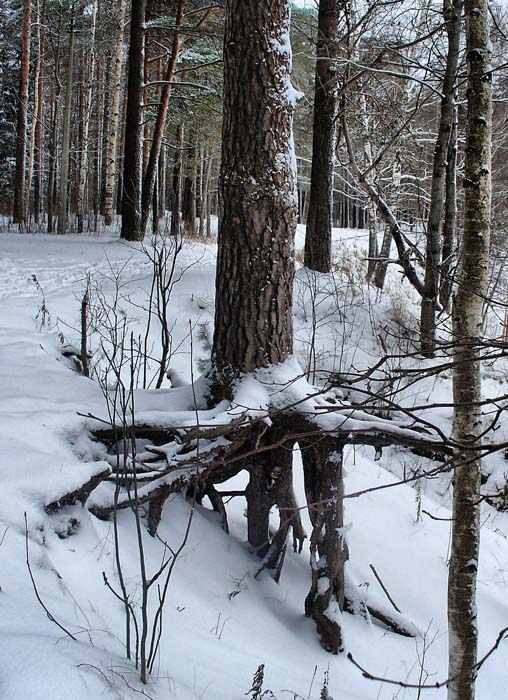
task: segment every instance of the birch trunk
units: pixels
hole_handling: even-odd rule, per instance
[[[60,178],[60,185],[58,209],[58,226],[57,230],[58,234],[65,234],[67,225],[70,161],[71,116],[73,83],[74,57],[75,12],[74,5],[73,7],[71,19],[68,61],[68,69],[64,111],[64,120],[62,138],[62,154]]]
[[[468,77],[467,104],[467,122],[464,181],[465,194],[464,213],[464,234],[457,290],[453,305],[454,362],[453,383],[455,412],[454,419],[454,438],[459,445],[454,452],[455,465],[453,499],[452,539],[448,586],[449,674],[448,700],[474,700],[477,652],[476,587],[479,550],[479,523],[480,459],[478,449],[481,443],[481,384],[478,342],[482,331],[483,296],[486,292],[490,243],[492,98],[491,49],[489,34],[489,13],[487,0],[465,0]]]
[[[436,313],[439,290],[439,269],[441,261],[441,223],[445,206],[447,161],[449,144],[453,127],[455,86],[459,56],[463,0],[443,0],[443,14],[446,24],[448,47],[446,66],[443,81],[443,91],[438,132],[434,155],[430,200],[430,207],[427,225],[426,242],[426,262],[421,307],[420,329],[421,337],[421,348],[423,356],[431,356],[435,348],[435,335]]]
[[[112,224],[114,219],[115,205],[114,191],[115,187],[118,131],[121,103],[121,90],[124,41],[124,28],[126,9],[126,0],[120,0],[118,7],[117,24],[117,36],[115,52],[115,58],[112,95],[109,126],[107,145],[104,202],[104,210],[105,224],[108,226]]]
[[[84,220],[85,198],[87,181],[88,169],[89,135],[93,80],[95,68],[96,53],[95,48],[95,39],[97,19],[98,0],[94,0],[92,11],[90,34],[90,49],[86,64],[86,74],[83,88],[83,106],[82,111],[83,115],[82,130],[78,169],[77,188],[77,232],[80,233],[84,231]]]

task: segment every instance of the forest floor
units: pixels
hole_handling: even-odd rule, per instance
[[[0,241],[0,696],[8,700],[90,700],[140,697],[140,691],[157,700],[238,700],[247,695],[258,665],[265,665],[264,687],[278,698],[318,700],[325,673],[329,678],[328,693],[336,700],[445,699],[446,689],[417,691],[366,679],[343,654],[331,656],[320,648],[313,622],[303,615],[303,603],[311,582],[308,547],[299,555],[288,552],[279,585],[266,572],[254,579],[260,564],[246,547],[245,500],[236,497],[227,505],[231,536],[222,532],[214,512],[199,505],[191,522],[189,540],[178,559],[170,582],[160,654],[149,684],[142,688],[132,663],[124,659],[124,609],[104,584],[103,572],[116,583],[112,523],[99,520],[78,504],[49,516],[43,508],[105,467],[100,449],[88,438],[86,413],[107,417],[100,383],[79,375],[62,353],[62,342],[79,345],[79,305],[90,273],[93,297],[109,299],[120,289],[119,307],[134,333],[144,333],[146,304],[153,266],[139,246],[124,245],[114,234],[102,237],[2,233]],[[418,630],[416,638],[404,638],[349,613],[342,616],[346,650],[373,675],[414,683],[435,683],[447,678],[446,582],[450,541],[449,474],[432,479],[377,491],[346,500],[349,579],[373,602],[390,606],[369,565],[373,565],[394,602]],[[299,267],[295,284],[295,331],[297,359],[304,370],[330,370],[343,374],[372,365],[384,353],[410,353],[417,315],[416,300],[396,269],[389,271],[385,293],[381,295],[364,283],[366,232],[337,230],[335,234],[336,277],[311,278]],[[213,321],[216,244],[186,241],[176,263],[183,274],[172,293],[173,375],[188,381],[206,366]],[[500,629],[508,624],[508,515],[483,504],[478,589],[480,657],[492,646]],[[345,459],[345,494],[389,483],[435,464],[401,448],[386,449],[376,462],[373,448],[348,447]],[[167,502],[157,538],[145,537],[147,568],[155,572],[164,554],[164,540],[178,548],[188,524],[190,505],[179,495]],[[450,402],[450,373],[411,384],[403,377],[385,390],[406,405]],[[508,694],[508,644],[505,640],[481,669],[477,684],[477,700],[499,700]],[[118,515],[123,572],[135,606],[139,597],[139,567],[132,515],[127,510]],[[137,405],[154,416],[174,408],[169,382],[160,390],[138,390]],[[484,368],[485,393],[490,396],[506,394],[506,362],[500,361]],[[447,433],[451,425],[451,408],[437,406],[425,415]],[[487,461],[494,474],[487,487],[505,478],[508,465],[501,452]],[[28,542],[30,567],[39,597],[55,619],[77,638],[73,641],[49,619],[36,596],[25,559]],[[436,361],[402,357],[391,361],[392,367],[429,367]],[[300,504],[305,503],[299,454],[295,452],[296,492]],[[157,355],[158,328],[152,328],[153,354]],[[508,431],[502,424],[495,440],[507,439]],[[91,337],[91,348],[98,352],[98,332]],[[243,487],[245,479],[238,476],[231,488]],[[299,230],[297,248],[303,247],[303,230]]]

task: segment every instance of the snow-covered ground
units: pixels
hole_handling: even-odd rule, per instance
[[[199,506],[191,522],[189,540],[177,561],[170,582],[160,654],[148,686],[140,685],[133,664],[125,659],[123,606],[104,585],[103,573],[117,586],[112,523],[98,520],[78,504],[49,516],[43,508],[105,467],[100,447],[87,439],[85,414],[107,417],[105,402],[98,382],[79,375],[62,353],[62,342],[79,344],[79,312],[87,274],[108,300],[120,286],[124,315],[135,334],[144,332],[144,311],[151,281],[151,263],[138,246],[129,246],[114,238],[7,234],[0,234],[0,695],[7,700],[89,700],[139,697],[140,691],[155,699],[238,700],[248,692],[258,665],[265,664],[265,684],[277,697],[318,699],[324,674],[329,672],[329,693],[337,700],[418,699],[419,691],[365,679],[344,654],[332,657],[320,648],[313,623],[303,615],[303,602],[310,584],[308,553],[288,554],[279,585],[266,574],[253,578],[259,565],[246,546],[244,503],[239,497],[227,505],[232,535],[225,535],[212,512]],[[402,638],[357,616],[342,615],[346,649],[372,675],[405,681],[435,683],[447,678],[446,585],[450,535],[448,482],[443,477],[417,488],[406,485],[377,491],[346,500],[350,580],[372,599],[386,606],[387,600],[369,565],[373,565],[399,609],[420,631],[415,639]],[[385,295],[379,296],[362,284],[365,231],[336,231],[337,277],[317,284],[300,268],[295,285],[295,335],[300,366],[344,373],[367,366],[395,344],[410,346],[415,301],[397,271],[390,271]],[[171,315],[175,353],[170,363],[176,375],[191,379],[190,327],[194,377],[206,361],[213,314],[215,245],[187,241],[178,259],[178,270],[186,270],[172,293]],[[501,628],[508,625],[508,516],[485,506],[478,585],[480,656],[490,648]],[[401,448],[386,450],[378,462],[372,449],[349,447],[346,457],[346,494],[389,483],[412,470],[432,465]],[[183,540],[191,507],[179,495],[166,504],[157,539],[144,536],[148,571],[156,571],[163,557],[165,540],[175,549]],[[134,607],[139,604],[139,569],[134,522],[129,512],[119,514],[119,535],[124,574]],[[477,700],[504,698],[508,692],[507,642],[480,669]],[[400,394],[418,404],[449,401],[449,378],[430,378]],[[169,383],[156,393],[139,391],[139,410],[170,411]],[[492,366],[486,389],[505,394],[504,368]],[[51,615],[77,639],[72,639],[50,619],[37,599],[26,562],[26,544],[37,593]],[[428,416],[449,431],[451,410],[438,407]],[[508,467],[501,454],[489,459],[499,478]],[[304,503],[299,456],[295,454],[297,496]],[[446,698],[446,689],[422,691],[422,698]],[[149,342],[157,355],[158,330],[155,325]],[[98,349],[98,334],[92,335],[92,349]],[[308,300],[314,295],[314,318]],[[299,230],[298,247],[302,248],[303,232]],[[314,355],[309,352],[315,334]]]

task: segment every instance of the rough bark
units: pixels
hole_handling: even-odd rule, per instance
[[[223,210],[219,233],[216,291],[215,327],[212,359],[215,372],[215,399],[231,394],[232,383],[237,374],[284,361],[292,350],[292,287],[294,271],[293,252],[297,210],[295,164],[292,135],[291,62],[289,31],[291,4],[290,0],[229,0],[226,11],[224,52],[225,94],[220,191]]]
[[[467,116],[464,181],[465,196],[464,211],[464,232],[458,286],[453,305],[454,360],[453,389],[455,406],[454,425],[454,439],[470,448],[456,449],[453,500],[452,539],[448,586],[449,672],[448,700],[473,700],[475,693],[475,666],[477,655],[476,586],[479,549],[479,516],[480,460],[478,450],[481,440],[481,390],[480,365],[476,343],[481,338],[482,326],[483,296],[486,292],[490,241],[492,86],[488,4],[487,0],[466,0],[465,5],[468,75]]]
[[[422,353],[426,356],[431,356],[435,348],[436,313],[439,290],[439,277],[441,258],[441,224],[445,207],[447,162],[450,141],[453,128],[455,86],[459,57],[463,0],[443,0],[443,14],[446,24],[448,47],[445,71],[443,79],[441,107],[438,131],[434,154],[429,213],[427,224],[426,241],[426,257],[425,272],[422,296],[420,326]]]
[[[333,181],[335,157],[335,135],[338,99],[338,71],[336,63],[339,49],[338,34],[339,13],[342,4],[336,0],[320,0],[318,12],[318,36],[316,50],[316,60],[312,158],[309,207],[306,232],[304,265],[313,270],[326,273],[331,271],[331,245],[333,198]]]
[[[348,556],[347,548],[343,534],[343,480],[342,475],[343,443],[333,438],[325,438],[311,446],[305,446],[302,452],[305,474],[305,487],[310,516],[313,527],[310,543],[312,580],[310,591],[305,602],[305,611],[316,623],[322,646],[333,653],[337,653],[343,649],[340,621],[340,617],[344,604],[344,566]]]
[[[14,187],[13,223],[24,224],[25,220],[25,202],[26,194],[25,189],[27,137],[27,117],[28,99],[30,52],[31,10],[31,0],[23,0],[22,31],[21,62],[19,92],[19,99],[17,117],[16,148],[16,157]]]
[[[143,146],[143,127],[142,120],[144,109],[143,103],[144,93],[145,22],[146,0],[132,0],[130,39],[128,59],[128,72],[126,118],[124,149],[122,207],[122,220],[121,237],[130,241],[142,240],[143,236],[141,224],[141,189]]]

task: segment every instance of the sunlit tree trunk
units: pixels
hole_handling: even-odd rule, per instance
[[[67,227],[68,197],[69,193],[70,157],[71,135],[72,100],[74,63],[75,10],[73,5],[71,19],[66,89],[64,110],[62,140],[62,149],[58,211],[58,226],[57,230],[58,234],[65,234]]]
[[[126,0],[120,0],[118,5],[117,24],[117,33],[111,105],[106,155],[106,175],[104,201],[104,208],[105,224],[109,226],[113,223],[115,207],[114,194],[117,160],[117,149],[118,129],[121,105],[121,90],[124,41],[124,28],[126,9]]]
[[[84,220],[85,198],[88,172],[89,136],[93,81],[95,69],[96,56],[95,41],[97,13],[98,1],[94,0],[92,8],[92,12],[89,43],[89,53],[86,62],[86,73],[84,77],[83,94],[83,107],[82,112],[83,116],[81,146],[80,144],[77,180],[77,232],[83,232],[84,228]]]
[[[215,326],[213,342],[214,399],[231,395],[234,381],[238,374],[284,361],[292,351],[292,287],[294,271],[293,252],[297,208],[295,163],[292,134],[293,103],[290,97],[291,52],[289,38],[289,26],[292,1],[288,0],[228,0],[226,12],[224,50],[224,112],[220,193],[223,210],[220,226],[216,286]]]
[[[473,700],[475,692],[477,645],[476,592],[480,532],[479,528],[480,460],[478,449],[481,443],[481,388],[479,346],[482,330],[483,299],[487,288],[490,236],[491,180],[492,75],[488,1],[484,0],[465,0],[465,7],[468,74],[466,138],[464,176],[465,199],[464,208],[464,230],[459,273],[452,314],[454,347],[453,391],[455,408],[454,423],[454,438],[458,445],[454,452],[455,464],[453,498],[452,539],[448,586],[449,674],[448,700]]]

